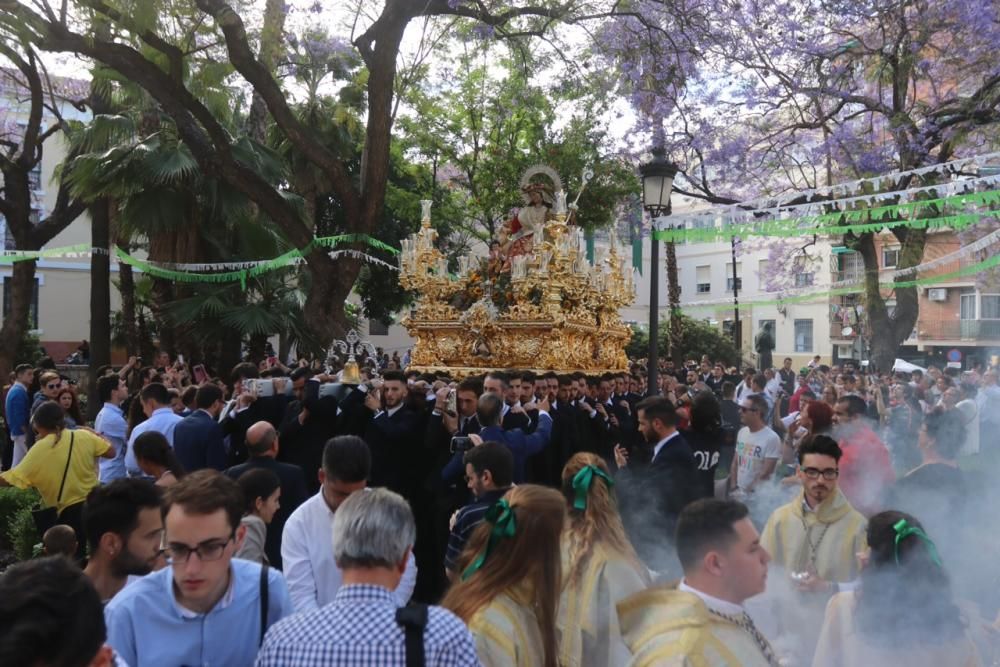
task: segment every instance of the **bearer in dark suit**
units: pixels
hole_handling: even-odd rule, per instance
[[[669,545],[663,544],[663,536],[673,536],[678,515],[685,506],[699,497],[696,461],[691,448],[676,428],[678,419],[673,406],[664,398],[650,397],[637,404],[638,429],[651,449],[649,463],[643,464],[636,461],[627,465],[629,457],[623,447],[616,448],[616,461],[620,466],[617,489],[622,508],[622,516],[628,532],[639,555],[652,570],[667,568],[674,564]]]
[[[211,468],[222,471],[227,467],[229,458],[224,441],[224,432],[218,421],[218,417],[223,407],[223,395],[221,389],[213,384],[205,384],[197,389],[195,400],[196,410],[178,423],[174,429],[173,444],[174,452],[185,471],[190,472],[205,468]]]

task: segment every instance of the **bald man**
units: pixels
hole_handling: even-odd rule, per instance
[[[282,463],[276,460],[279,449],[279,437],[274,427],[267,420],[254,423],[247,431],[245,441],[249,456],[248,462],[226,469],[226,475],[235,480],[247,471],[263,467],[275,473],[281,482],[280,506],[268,527],[265,545],[265,552],[272,567],[281,568],[281,537],[286,520],[291,514],[307,497],[304,471],[299,467],[292,464]]]

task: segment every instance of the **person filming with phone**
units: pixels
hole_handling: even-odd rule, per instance
[[[482,428],[478,434],[473,434],[469,436],[472,445],[479,445],[484,442],[494,441],[505,445],[513,455],[514,465],[512,478],[514,483],[525,483],[527,459],[545,449],[549,444],[552,428],[552,419],[549,413],[549,404],[547,396],[535,405],[530,404],[525,408],[538,409],[539,416],[538,425],[535,431],[529,434],[518,428],[505,431],[500,425],[501,419],[503,400],[499,395],[487,392],[480,396],[477,408],[477,418]]]

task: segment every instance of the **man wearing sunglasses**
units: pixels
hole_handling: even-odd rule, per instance
[[[797,641],[796,655],[806,664],[811,660],[823,621],[827,601],[836,592],[853,588],[859,573],[856,555],[866,550],[866,520],[848,501],[838,487],[839,468],[842,452],[836,441],[828,436],[820,434],[805,438],[798,451],[799,468],[797,475],[803,489],[792,501],[776,510],[769,518],[761,536],[761,544],[772,556],[774,565],[784,569],[783,576],[791,578],[792,584],[800,593],[797,604],[785,604],[776,610],[782,618],[782,625],[788,632],[790,641]]]
[[[232,558],[244,539],[245,528],[239,525],[245,504],[238,484],[215,470],[205,469],[192,473],[168,489],[164,502],[165,543],[170,565],[125,587],[105,608],[110,646],[130,665],[252,665],[266,629],[293,611],[284,578],[276,569],[263,570],[260,564]]]

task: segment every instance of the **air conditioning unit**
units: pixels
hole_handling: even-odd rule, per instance
[[[947,300],[947,288],[935,288],[933,289],[928,289],[927,294],[930,301],[942,302]]]

